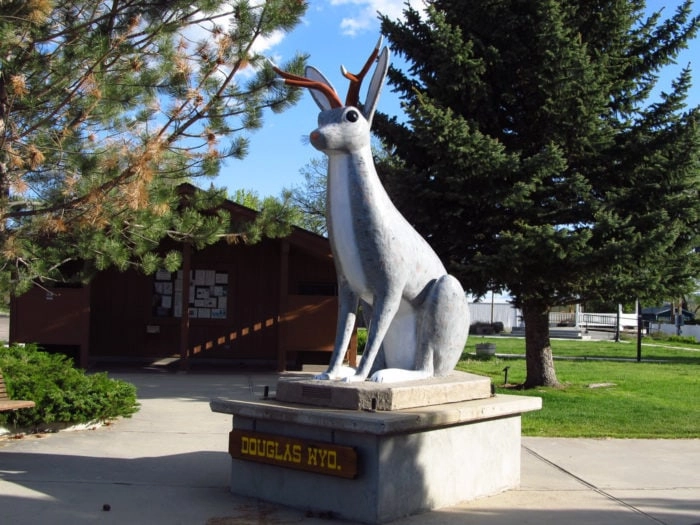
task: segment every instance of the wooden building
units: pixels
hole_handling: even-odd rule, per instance
[[[327,363],[333,346],[337,313],[336,276],[328,239],[296,227],[285,239],[267,239],[252,245],[221,242],[197,251],[181,244],[183,263],[181,272],[161,271],[149,276],[133,271],[102,271],[87,285],[77,288],[47,288],[38,286],[11,301],[10,342],[37,343],[49,350],[67,352],[84,368],[97,361],[123,360],[153,362],[173,357],[185,368],[197,362],[215,360],[275,367],[279,370],[298,367],[304,363]],[[251,219],[256,212],[227,200],[224,205],[234,220]],[[354,364],[356,349],[354,338],[349,360]]]

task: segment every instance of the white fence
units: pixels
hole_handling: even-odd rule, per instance
[[[502,323],[505,331],[510,332],[513,327],[519,327],[523,326],[522,314],[521,310],[513,307],[510,303],[469,302],[470,323]],[[577,310],[576,312],[550,312],[549,317],[550,326],[575,327],[583,329],[615,331],[618,320],[618,313],[594,313],[581,312]],[[619,330],[624,331],[637,331],[637,313],[629,313],[619,312]]]
[[[503,323],[505,332],[511,332],[514,327],[523,326],[521,310],[514,308],[510,303],[477,303],[469,302],[470,323]],[[582,329],[596,329],[614,331],[617,320],[617,313],[550,312],[550,326],[575,326]],[[624,313],[620,312],[620,331],[637,331],[637,315],[633,313]],[[649,333],[655,333],[659,332],[676,336],[677,328],[674,324],[652,322],[649,327]],[[700,325],[682,325],[681,330],[681,335],[695,337],[696,341],[700,342]]]
[[[515,308],[509,303],[496,303],[486,302],[480,303],[469,302],[470,319],[470,323],[503,323],[504,331],[510,332],[513,327],[522,325],[522,314],[520,310]]]
[[[659,333],[659,332],[670,335],[677,335],[677,327],[671,323],[662,323],[652,322],[650,325],[650,333]],[[690,336],[694,337],[700,343],[700,325],[681,325],[681,336]]]
[[[563,312],[550,312],[549,317],[550,325],[557,326],[573,326],[583,328],[594,329],[615,330],[618,320],[618,314],[614,313]],[[637,315],[634,313],[627,313],[619,312],[619,330],[637,330]]]

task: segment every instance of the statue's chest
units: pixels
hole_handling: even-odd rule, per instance
[[[371,192],[364,179],[358,179],[358,175],[349,170],[347,163],[340,166],[330,166],[327,200],[330,239],[334,254],[340,264],[343,273],[352,288],[361,294],[368,289],[368,271],[371,271],[372,259],[377,255],[374,248],[375,244],[373,237],[377,233],[374,217],[377,211],[372,209]]]

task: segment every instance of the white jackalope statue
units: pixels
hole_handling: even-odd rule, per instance
[[[335,344],[328,370],[317,379],[344,379],[348,381],[363,381],[371,375],[371,380],[379,382],[405,381],[449,374],[454,368],[462,352],[468,336],[469,314],[466,296],[458,280],[447,273],[437,255],[394,206],[382,185],[375,170],[370,144],[370,127],[384,79],[388,69],[389,51],[380,40],[361,72],[355,75],[341,67],[342,74],[351,81],[345,104],[341,102],[335,90],[323,74],[313,67],[306,67],[304,78],[274,68],[288,85],[308,88],[321,111],[318,117],[318,128],[310,134],[311,145],[328,155],[327,202],[327,226],[338,277],[339,293],[339,313]],[[359,367],[355,369],[343,365],[355,322],[356,312],[360,301],[369,321],[368,339]],[[377,63],[364,105],[359,104],[360,85],[375,59]]]

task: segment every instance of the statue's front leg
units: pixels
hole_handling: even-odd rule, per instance
[[[357,294],[353,292],[344,280],[340,280],[339,285],[339,293],[338,318],[337,322],[335,343],[328,369],[323,373],[316,376],[315,379],[343,379],[355,374],[355,369],[347,366],[342,366],[350,343],[356,320],[356,314],[359,300]]]
[[[347,378],[347,381],[365,381],[369,375],[389,327],[397,312],[401,298],[400,291],[394,290],[387,290],[383,296],[375,296],[372,308],[372,312],[367,341],[360,364],[355,375]]]

